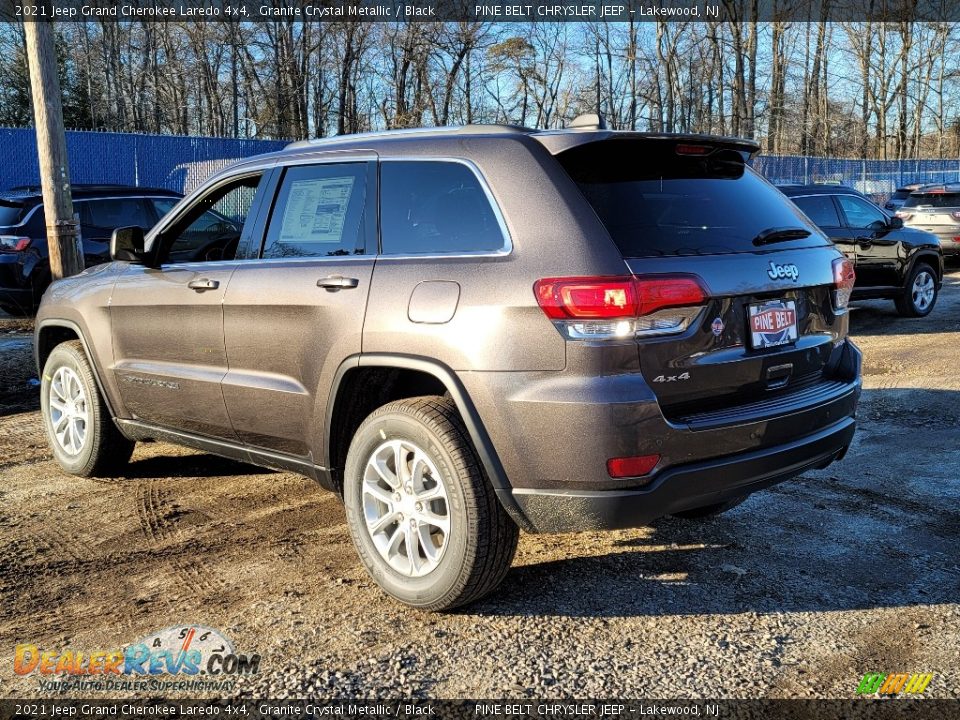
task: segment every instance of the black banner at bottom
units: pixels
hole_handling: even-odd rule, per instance
[[[501,718],[540,720],[653,719],[676,717],[790,720],[897,720],[904,718],[919,720],[954,720],[960,717],[960,700],[865,699],[855,700],[531,700],[300,700],[76,700],[0,700],[0,719],[59,720],[67,718],[206,718],[256,720],[279,718],[309,719],[336,718],[396,719],[431,718],[474,720]]]

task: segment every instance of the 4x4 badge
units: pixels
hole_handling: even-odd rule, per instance
[[[799,274],[799,268],[794,264],[777,264],[770,260],[770,266],[767,272],[768,276],[772,279],[789,279],[793,281],[797,281]]]

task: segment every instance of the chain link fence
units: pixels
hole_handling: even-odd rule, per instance
[[[753,160],[752,166],[774,184],[837,184],[851,187],[883,203],[897,188],[914,183],[947,183],[960,181],[960,159],[857,160],[851,159],[798,156],[758,156]]]
[[[67,144],[71,177],[73,183],[114,184],[165,188],[187,194],[214,173],[239,159],[282,149],[289,141],[149,135],[106,132],[67,131]],[[848,185],[883,203],[898,187],[913,183],[960,182],[960,159],[862,160],[796,156],[759,156],[753,160],[753,167],[776,184],[799,184],[826,183]],[[35,132],[29,128],[0,128],[0,189],[40,185]]]
[[[189,192],[217,171],[242,158],[282,149],[289,141],[199,137],[165,136],[104,132],[68,131],[66,135],[71,181],[76,184],[114,184],[171,189],[183,193]],[[40,182],[35,131],[31,128],[0,128],[0,189],[8,190],[18,186],[38,186]]]

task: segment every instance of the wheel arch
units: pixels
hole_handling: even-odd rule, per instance
[[[944,269],[944,264],[942,255],[933,250],[923,249],[914,253],[911,260],[904,277],[904,285],[908,280],[910,275],[918,263],[922,263],[929,264],[935,271],[938,284],[943,281]]]
[[[348,399],[358,379],[371,377],[363,371],[377,371],[402,374],[402,379],[413,384],[403,385],[410,390],[399,389],[378,400],[377,407],[392,400],[427,394],[447,394],[455,404],[489,480],[501,504],[520,528],[529,529],[530,525],[513,498],[510,484],[493,444],[471,399],[455,373],[448,366],[429,358],[404,354],[372,353],[351,356],[342,362],[334,377],[327,403],[323,441],[323,453],[328,488],[339,493],[342,486],[342,473],[347,447],[355,429],[370,412],[350,416]],[[364,410],[376,407],[361,405]]]
[[[117,417],[109,395],[106,391],[101,376],[100,369],[93,354],[83,331],[79,325],[71,320],[54,318],[42,320],[38,323],[34,335],[34,356],[39,378],[42,374],[45,364],[54,348],[60,344],[74,340],[79,340],[83,348],[84,353],[90,365],[100,393],[112,417]]]

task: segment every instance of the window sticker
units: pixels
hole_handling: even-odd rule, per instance
[[[296,180],[292,183],[282,221],[278,243],[340,243],[355,180],[353,177]]]

